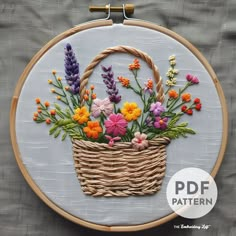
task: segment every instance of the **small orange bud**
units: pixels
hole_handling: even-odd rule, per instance
[[[96,99],[96,97],[97,97],[95,93],[93,93],[91,97],[93,98],[91,99]]]
[[[60,77],[58,77],[57,80],[60,81],[63,79]]]
[[[41,98],[36,98],[35,100],[36,104],[39,104],[41,102],[40,99]]]
[[[51,106],[49,105],[51,104],[47,101],[43,104],[47,107]]]
[[[52,88],[51,91],[53,93],[55,93],[55,89]]]
[[[42,113],[42,110],[38,109],[38,113]]]
[[[57,100],[61,100],[61,96],[57,96]]]
[[[91,91],[87,90],[84,92],[88,95],[91,93],[89,92]]]
[[[33,120],[36,121],[37,119],[36,115],[35,117],[34,115]]]
[[[93,85],[91,85],[90,88],[92,90],[94,90],[95,86]]]
[[[34,117],[38,117],[38,113],[36,112],[34,112]]]
[[[49,118],[45,120],[46,124],[50,124],[51,122],[51,120]]]
[[[51,110],[50,113],[52,116],[56,115],[56,110]]]
[[[51,79],[49,79],[48,82],[48,84],[52,84],[53,83]]]
[[[83,98],[84,98],[85,101],[88,101],[89,99],[88,95],[85,94]]]
[[[56,70],[52,70],[52,74],[55,75],[56,74]]]
[[[40,104],[38,107],[37,105],[37,109],[41,109],[41,108]]]
[[[69,91],[69,86],[66,86],[65,89],[67,91]]]

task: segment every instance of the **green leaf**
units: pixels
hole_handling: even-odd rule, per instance
[[[172,118],[168,124],[168,127],[171,128],[178,122],[181,116],[182,115],[176,115],[176,116]]]
[[[54,135],[54,138],[56,138],[60,135],[61,131],[61,129],[60,129],[56,131]]]
[[[66,139],[67,135],[67,133],[64,133],[61,139],[63,141]]]
[[[54,105],[56,109],[60,111],[61,109],[61,107],[57,104],[55,103]]]
[[[55,132],[58,127],[58,125],[56,123],[49,131],[50,136],[51,135]]]

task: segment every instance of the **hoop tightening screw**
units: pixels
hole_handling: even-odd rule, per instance
[[[106,12],[108,15],[109,11],[112,12],[121,12],[126,11],[124,12],[128,15],[130,15],[134,13],[134,5],[132,4],[126,4],[123,6],[112,6],[108,5],[102,6],[89,6],[90,13],[91,12]]]

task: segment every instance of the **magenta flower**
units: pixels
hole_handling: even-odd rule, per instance
[[[101,99],[97,99],[93,100],[93,103],[91,108],[92,114],[92,116],[96,118],[100,116],[101,113],[105,115],[105,116],[109,116],[113,111],[113,104],[111,103],[109,98],[106,98],[102,100]]]
[[[155,118],[154,127],[162,130],[163,130],[167,128],[167,126],[168,118],[166,117],[164,118],[158,117]]]
[[[190,74],[187,74],[186,76],[186,80],[192,83],[193,84],[198,84],[199,83],[199,79],[197,77]]]
[[[125,135],[126,131],[126,130],[128,123],[124,118],[125,117],[121,114],[120,113],[116,114],[111,114],[108,118],[104,123],[106,129],[106,133],[114,136]]]
[[[165,109],[160,102],[155,102],[157,103],[152,103],[150,107],[150,111],[156,116],[160,116],[161,113],[165,111]]]
[[[114,137],[114,138],[108,135],[105,135],[106,139],[110,140],[109,141],[108,145],[111,147],[114,145],[115,141],[118,141],[122,139],[119,137]]]
[[[143,133],[137,132],[134,135],[134,137],[131,142],[132,142],[133,146],[136,150],[142,150],[148,147],[148,144],[147,135]]]

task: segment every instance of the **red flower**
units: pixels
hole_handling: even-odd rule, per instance
[[[193,110],[191,109],[189,109],[185,112],[189,115],[192,115],[193,114]]]
[[[194,101],[195,104],[199,104],[201,102],[199,98],[195,98]]]
[[[195,109],[198,111],[200,111],[202,106],[201,103],[197,103],[199,104],[196,104]]]
[[[51,120],[49,118],[45,120],[46,124],[50,124],[51,122]]]
[[[56,110],[51,110],[50,113],[53,117],[54,116],[56,115]]]
[[[181,111],[184,112],[187,110],[187,106],[185,105],[184,104],[181,108]]]

